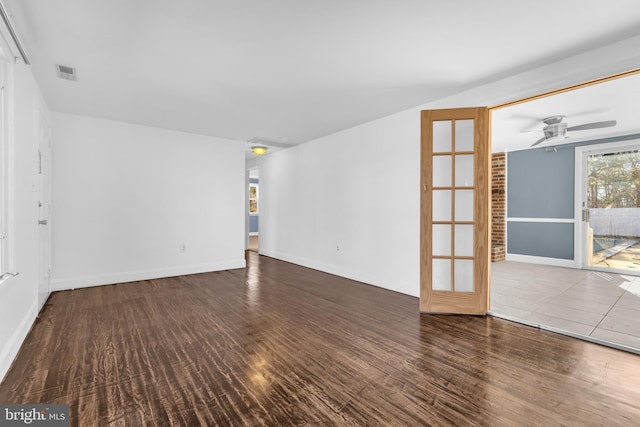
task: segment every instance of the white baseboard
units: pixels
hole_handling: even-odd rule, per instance
[[[21,322],[7,342],[3,343],[0,353],[0,383],[8,371],[33,324],[36,319],[38,313],[37,308],[37,300],[25,313]]]
[[[137,272],[130,272],[107,275],[92,276],[69,279],[54,279],[51,283],[51,291],[57,291],[121,283],[170,277],[234,269],[245,268],[247,262],[243,259],[218,263],[179,267]]]
[[[251,232],[250,231],[249,236],[259,236],[259,232]]]
[[[508,253],[504,256],[507,261],[522,262],[524,263],[539,264],[562,267],[574,268],[578,268],[574,260],[559,259],[555,258],[534,256],[527,255],[513,254]]]
[[[324,272],[377,287],[412,296],[419,297],[419,284],[412,286],[406,283],[402,284],[402,288],[386,286],[381,282],[380,277],[365,274],[338,266],[324,263],[309,259],[293,255],[280,253],[275,251],[267,250],[261,248],[258,252],[262,255],[288,262],[308,268]],[[412,292],[410,290],[413,286],[417,289]]]

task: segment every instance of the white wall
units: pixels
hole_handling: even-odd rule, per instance
[[[420,110],[484,105],[490,106],[640,67],[639,36],[622,42],[470,90],[286,150],[267,155],[260,160],[261,200],[260,252],[266,255],[415,296],[419,296],[420,168]]]
[[[52,286],[55,290],[244,267],[245,199],[244,145],[233,141],[68,114],[54,113],[53,132]],[[180,245],[186,245],[186,252],[180,253]]]
[[[415,269],[406,267],[417,263],[419,253],[413,250],[420,241],[410,225],[419,222],[419,166],[419,145],[405,142],[417,140],[419,136],[415,118],[410,113],[394,116],[343,132],[291,149],[265,156],[260,166],[261,204],[260,252],[266,255],[415,295]]]
[[[4,377],[38,313],[38,258],[39,248],[38,244],[37,175],[39,111],[46,117],[49,113],[41,97],[39,89],[28,67],[19,63],[12,65],[13,93],[8,93],[13,105],[13,118],[8,125],[13,136],[9,138],[9,150],[14,154],[9,159],[13,168],[13,199],[9,207],[13,225],[8,236],[13,248],[13,264],[9,270],[20,274],[0,284],[0,379]]]

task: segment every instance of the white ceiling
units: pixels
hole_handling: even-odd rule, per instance
[[[148,0],[3,0],[31,59],[33,71],[52,110],[244,141],[257,137],[283,144],[298,144],[485,83],[640,34],[640,3],[636,0],[577,0],[522,2],[510,0],[435,0],[325,0],[316,2],[296,0],[192,0],[188,1]],[[512,113],[528,119],[512,125],[518,130],[534,127],[533,119],[556,113],[524,110]],[[593,118],[584,112],[599,108],[562,107],[558,113],[569,115],[578,124]],[[77,69],[78,82],[58,79],[54,64],[71,66]]]
[[[542,142],[536,147],[549,147],[610,136],[640,133],[640,74],[633,75],[582,88],[492,111],[492,152],[509,151],[525,149],[544,136],[542,119],[556,115],[566,115],[565,121],[570,127],[594,122],[613,120],[617,122],[614,127],[577,131],[568,131],[565,138],[553,139]]]

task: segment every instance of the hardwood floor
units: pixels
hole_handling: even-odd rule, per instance
[[[221,425],[225,426],[354,425],[408,426],[423,425],[632,425],[640,419],[640,360],[639,356],[489,317],[419,315],[417,299],[247,252],[249,268],[53,293],[0,387],[0,403],[70,403],[73,425],[161,425]]]
[[[259,250],[259,236],[257,235],[253,235],[255,236],[249,236],[249,245],[248,250],[255,252],[258,252]]]

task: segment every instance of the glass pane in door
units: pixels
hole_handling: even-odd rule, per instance
[[[455,186],[473,186],[474,180],[474,155],[455,155]]]
[[[473,256],[473,225],[456,225],[454,229],[455,235],[455,240],[454,244],[455,252],[454,256],[464,256],[469,257]]]
[[[433,252],[433,256],[451,256],[451,225],[445,224],[434,224],[432,230]]]
[[[433,259],[432,264],[432,290],[451,291],[451,261],[448,259]]]
[[[444,121],[435,121],[432,128],[433,134],[433,152],[452,152],[452,142],[451,120],[446,120]]]
[[[473,221],[474,217],[474,208],[473,206],[474,190],[455,190],[455,221]]]
[[[455,260],[454,278],[454,288],[456,292],[474,292],[473,279],[473,260]]]
[[[452,178],[452,165],[451,156],[447,155],[441,156],[433,156],[433,187],[450,187]]]
[[[451,210],[452,206],[451,201],[451,190],[434,190],[432,197],[432,221],[451,221]]]
[[[469,151],[469,152],[474,150],[474,120],[456,120],[455,125],[455,151],[458,152],[465,151]]]

